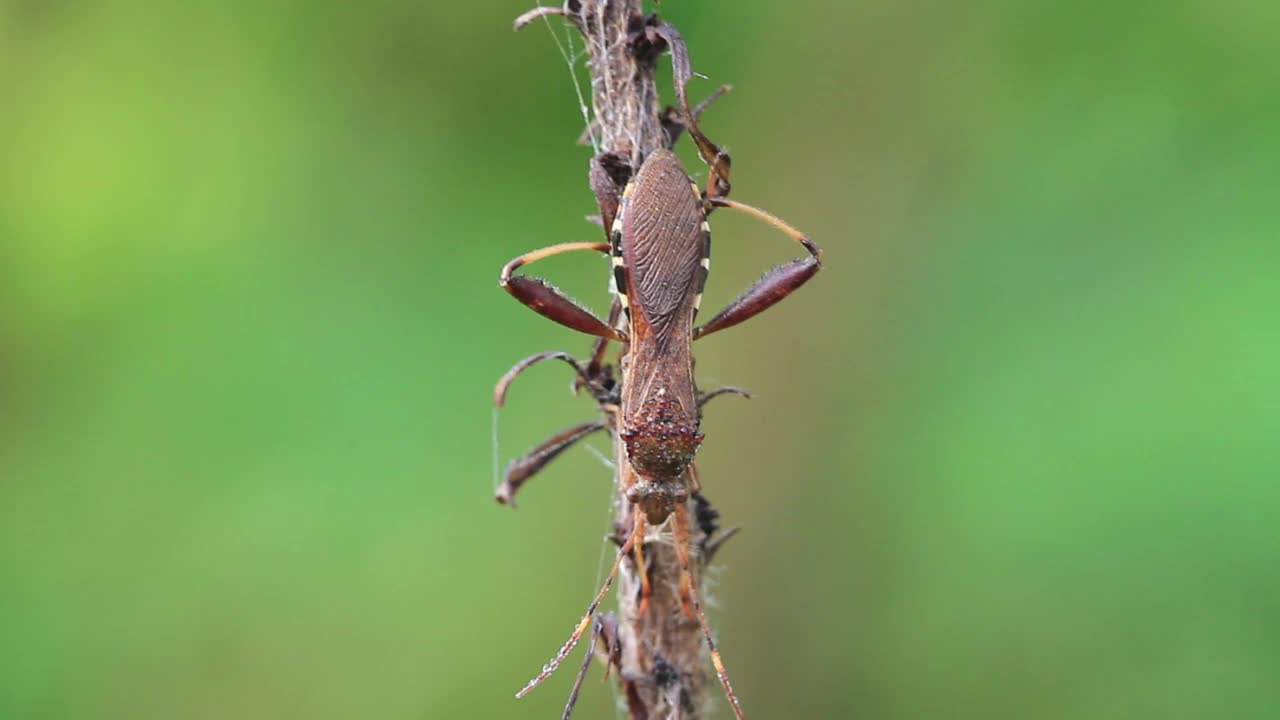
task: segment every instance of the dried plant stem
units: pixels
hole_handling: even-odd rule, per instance
[[[643,531],[636,518],[637,506],[626,497],[631,465],[619,433],[621,421],[611,384],[601,384],[606,343],[600,340],[590,363],[581,365],[563,353],[541,353],[519,363],[500,381],[495,399],[500,406],[507,384],[530,364],[554,357],[570,363],[601,405],[605,419],[567,429],[509,468],[498,501],[512,502],[521,483],[577,438],[604,427],[610,432],[614,446],[616,539],[623,548],[616,579],[618,614],[599,616],[586,637],[592,650],[616,675],[631,720],[700,720],[707,709],[711,683],[700,609],[693,592],[681,602],[682,549],[675,540],[687,532],[688,569],[695,588],[702,587],[703,567],[708,558],[733,531],[711,539],[717,529],[714,512],[698,493],[696,478],[688,483],[694,494],[666,523]],[[607,228],[618,210],[622,187],[647,156],[673,142],[684,131],[690,132],[705,161],[714,164],[719,191],[728,193],[728,158],[692,122],[684,87],[691,74],[685,43],[671,25],[643,15],[642,0],[565,0],[562,6],[535,8],[516,19],[516,29],[555,16],[573,23],[586,40],[593,116],[586,131],[596,151],[588,181],[600,204],[601,217]],[[655,76],[658,55],[671,49],[680,115],[662,112]],[[573,637],[522,694],[539,684],[564,660],[590,621],[590,613]],[[564,715],[570,716],[587,665],[583,665]],[[621,305],[615,301],[610,317],[610,326],[618,319]],[[725,91],[727,86],[714,93],[698,110]],[[728,388],[708,396],[728,392],[744,393],[739,388]],[[522,263],[536,259],[533,254],[519,258]],[[671,526],[679,519],[678,533]]]
[[[622,678],[625,693],[632,701],[631,719],[652,718],[694,720],[703,716],[709,688],[708,662],[698,621],[682,613],[679,589],[680,568],[670,529],[660,527],[657,532],[651,531],[644,547],[644,560],[651,587],[649,606],[642,616],[639,606],[642,580],[634,560],[625,561],[619,576],[617,594],[619,618],[617,631],[622,652]],[[701,585],[702,565],[701,549],[703,536],[698,528],[692,528],[690,563],[695,582]],[[617,513],[619,525],[630,526],[634,506],[619,494]],[[626,460],[619,441],[618,461]],[[637,698],[641,707],[634,707]]]
[[[632,166],[636,167],[640,158],[664,146],[665,142],[655,77],[655,63],[652,58],[636,58],[631,55],[631,33],[640,27],[643,18],[641,0],[583,0],[580,11],[581,23],[580,28],[587,41],[593,110],[596,125],[600,134],[600,151],[632,159]]]
[[[683,614],[679,589],[680,567],[669,527],[650,529],[643,550],[644,563],[651,587],[649,607],[641,614],[641,573],[633,556],[624,560],[617,585],[618,619],[615,627],[621,652],[620,679],[631,720],[697,720],[704,716],[710,688],[707,657],[698,621]],[[587,42],[594,124],[600,153],[628,159],[632,168],[638,167],[640,159],[667,144],[655,76],[656,57],[634,54],[632,42],[643,21],[642,0],[584,0],[566,4],[566,11],[577,10],[578,25]],[[690,539],[690,566],[696,583],[701,586],[705,529],[695,522]],[[636,507],[625,498],[619,475],[615,511],[617,528],[631,528]],[[613,433],[616,468],[628,468],[625,446]],[[695,516],[691,500],[690,517]]]

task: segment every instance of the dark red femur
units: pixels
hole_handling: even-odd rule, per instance
[[[680,477],[692,461],[704,436],[698,431],[696,419],[692,418],[670,394],[658,393],[645,402],[620,435],[626,444],[628,458],[636,471],[647,477],[664,480],[674,480]]]

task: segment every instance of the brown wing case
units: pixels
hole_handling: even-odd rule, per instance
[[[690,180],[673,153],[663,150],[652,154],[642,166],[626,199],[622,229],[624,240],[622,252],[628,277],[627,294],[633,318],[650,326],[659,335],[664,335],[685,323],[691,323],[705,276],[702,260],[707,254],[707,236],[701,199],[695,192]]]

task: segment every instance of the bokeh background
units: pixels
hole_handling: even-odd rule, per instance
[[[559,645],[596,585],[608,515],[610,472],[582,448],[536,479],[516,512],[493,504],[492,382],[517,358],[546,348],[584,352],[589,341],[532,315],[495,287],[499,265],[531,247],[596,237],[571,73],[545,26],[512,34],[509,21],[531,2],[161,2],[154,0],[0,1],[0,718],[557,718],[572,670],[518,703],[511,696]],[[708,494],[731,524],[745,525],[713,571],[714,622],[743,701],[754,718],[1266,718],[1280,714],[1280,451],[1280,220],[1279,7],[1271,2],[922,3],[669,0],[661,9],[691,42],[697,98],[726,81],[737,88],[706,115],[706,130],[735,152],[735,197],[777,211],[825,244],[828,267],[804,290],[757,320],[699,344],[701,383],[748,385],[757,397],[710,407],[701,462]],[[559,365],[523,377],[498,425],[500,462],[592,411]],[[719,212],[712,307],[797,250],[765,226]],[[596,309],[606,307],[604,261],[567,256],[541,269]],[[580,717],[614,717],[612,691],[589,682]]]

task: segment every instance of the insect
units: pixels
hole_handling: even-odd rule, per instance
[[[590,362],[584,364],[561,352],[540,353],[519,362],[498,382],[494,402],[501,407],[510,383],[525,369],[544,360],[559,359],[575,369],[575,387],[586,388],[605,412],[605,419],[567,428],[509,466],[497,499],[509,503],[526,480],[571,445],[595,432],[607,429],[623,443],[618,472],[624,495],[634,509],[627,532],[606,579],[565,645],[516,696],[522,697],[550,676],[564,661],[586,631],[626,557],[633,557],[642,577],[641,615],[646,611],[650,592],[644,572],[643,547],[646,527],[670,523],[680,570],[680,603],[686,617],[696,618],[709,648],[716,674],[738,719],[744,716],[706,620],[690,566],[690,496],[700,488],[692,463],[704,437],[700,430],[702,404],[723,392],[742,392],[734,387],[699,395],[694,378],[693,341],[748,320],[781,300],[808,281],[821,268],[822,250],[807,236],[766,211],[729,199],[730,156],[702,133],[688,104],[685,87],[692,74],[678,34],[664,22],[653,30],[672,47],[681,128],[688,131],[710,169],[706,189],[697,186],[668,146],[648,153],[632,174],[631,164],[615,156],[598,156],[590,174],[608,241],[563,243],[526,253],[508,262],[500,272],[500,286],[534,311],[562,325],[597,338]],[[703,325],[695,324],[710,268],[711,234],[708,217],[716,207],[742,211],[772,225],[802,245],[808,255],[773,269]],[[598,317],[540,279],[516,271],[546,257],[586,250],[610,256],[614,301],[606,320]],[[603,359],[611,342],[620,343],[619,378]]]

